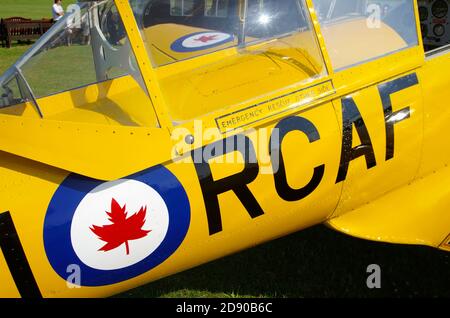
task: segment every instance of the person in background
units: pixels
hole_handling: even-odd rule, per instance
[[[86,12],[82,17],[81,19],[82,27],[82,36],[83,34],[82,43],[84,45],[89,45],[90,43],[90,31],[89,16]]]
[[[386,18],[386,17],[389,13],[391,9],[391,7],[387,4],[385,4],[382,9],[382,17],[383,19]]]
[[[54,3],[52,7],[52,12],[53,20],[55,21],[59,21],[57,20],[61,19],[64,14],[64,10],[62,6],[62,0],[54,0]]]

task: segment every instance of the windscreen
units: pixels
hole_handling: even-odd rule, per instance
[[[414,8],[414,0],[312,0],[320,23],[326,46],[335,70],[340,70],[366,62],[411,47],[419,45]]]
[[[29,100],[30,94],[37,99],[120,77],[131,75],[135,82],[147,94],[133,53],[120,16],[112,0],[83,2],[69,7],[68,13],[27,52],[0,80],[0,106],[7,106],[17,104]]]

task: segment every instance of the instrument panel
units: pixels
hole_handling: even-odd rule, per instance
[[[419,8],[419,14],[423,39],[426,46],[436,46],[440,47],[445,45],[450,44],[450,0],[418,0]]]

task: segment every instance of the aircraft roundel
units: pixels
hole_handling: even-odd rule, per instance
[[[191,34],[184,36],[172,43],[171,50],[182,53],[199,51],[215,47],[230,42],[234,40],[234,36],[230,34],[221,32],[214,32],[200,32]]]
[[[82,286],[99,286],[117,283],[140,275],[159,265],[175,252],[186,236],[190,222],[190,206],[186,192],[176,177],[163,166],[157,166],[120,180],[105,182],[88,178],[74,174],[69,175],[61,184],[50,201],[44,224],[44,243],[47,256],[54,270],[65,280],[70,274],[67,269],[74,265],[80,268],[80,280]]]

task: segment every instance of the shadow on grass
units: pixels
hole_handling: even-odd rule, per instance
[[[277,240],[161,280],[119,295],[119,297],[199,297],[204,296],[215,297],[240,296],[265,297],[450,297],[450,253],[445,252],[426,247],[397,245],[371,242],[349,237],[322,226],[317,226]],[[367,269],[368,264],[377,264],[381,266],[382,274],[382,288],[378,290],[371,290],[366,287]]]
[[[3,49],[8,50],[17,48],[28,47],[32,45],[37,41],[33,40],[27,40],[23,41],[15,41],[11,43],[11,48],[3,47],[0,44],[0,49]]]

